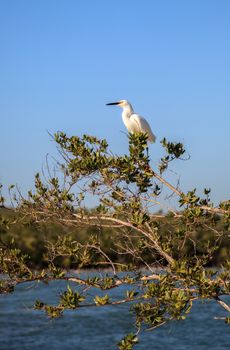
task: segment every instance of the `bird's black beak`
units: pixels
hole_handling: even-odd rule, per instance
[[[117,105],[121,102],[114,102],[112,103],[108,103],[105,105]]]

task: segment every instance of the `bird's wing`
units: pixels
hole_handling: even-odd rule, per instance
[[[148,135],[148,140],[151,142],[155,142],[156,137],[155,136],[153,133],[149,124],[144,118],[137,114],[132,114],[130,118],[135,125],[137,130],[135,131],[145,133],[149,134]]]
[[[137,114],[135,114],[133,113],[130,117],[130,122],[131,120],[133,132],[142,132],[141,128],[141,124],[140,121],[141,117]]]

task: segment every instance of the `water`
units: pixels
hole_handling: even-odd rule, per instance
[[[63,317],[58,319],[50,319],[41,311],[33,310],[33,304],[36,298],[48,303],[53,303],[58,299],[58,295],[65,289],[65,284],[61,282],[53,282],[48,286],[42,283],[36,284],[25,284],[17,287],[13,294],[5,295],[0,295],[0,350],[7,350],[54,350],[109,350],[117,349],[117,342],[126,334],[134,330],[133,325],[133,317],[129,310],[129,304],[114,306],[84,308],[65,312]],[[215,350],[230,349],[230,325],[226,325],[223,320],[215,320],[214,316],[223,317],[227,316],[227,312],[216,303],[212,301],[195,303],[190,315],[185,321],[172,322],[151,332],[143,332],[140,336],[140,343],[133,348],[136,350],[147,349],[162,350]],[[118,298],[123,295],[127,287],[111,289],[110,294]],[[230,297],[226,301],[230,302]]]

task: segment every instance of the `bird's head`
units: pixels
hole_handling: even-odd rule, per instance
[[[130,105],[128,101],[126,100],[119,100],[119,101],[105,104],[108,105],[117,105],[122,108],[123,108]]]

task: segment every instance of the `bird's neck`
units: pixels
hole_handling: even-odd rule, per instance
[[[129,104],[125,106],[124,105],[122,115],[123,119],[129,118],[133,113],[133,109],[131,105]]]

